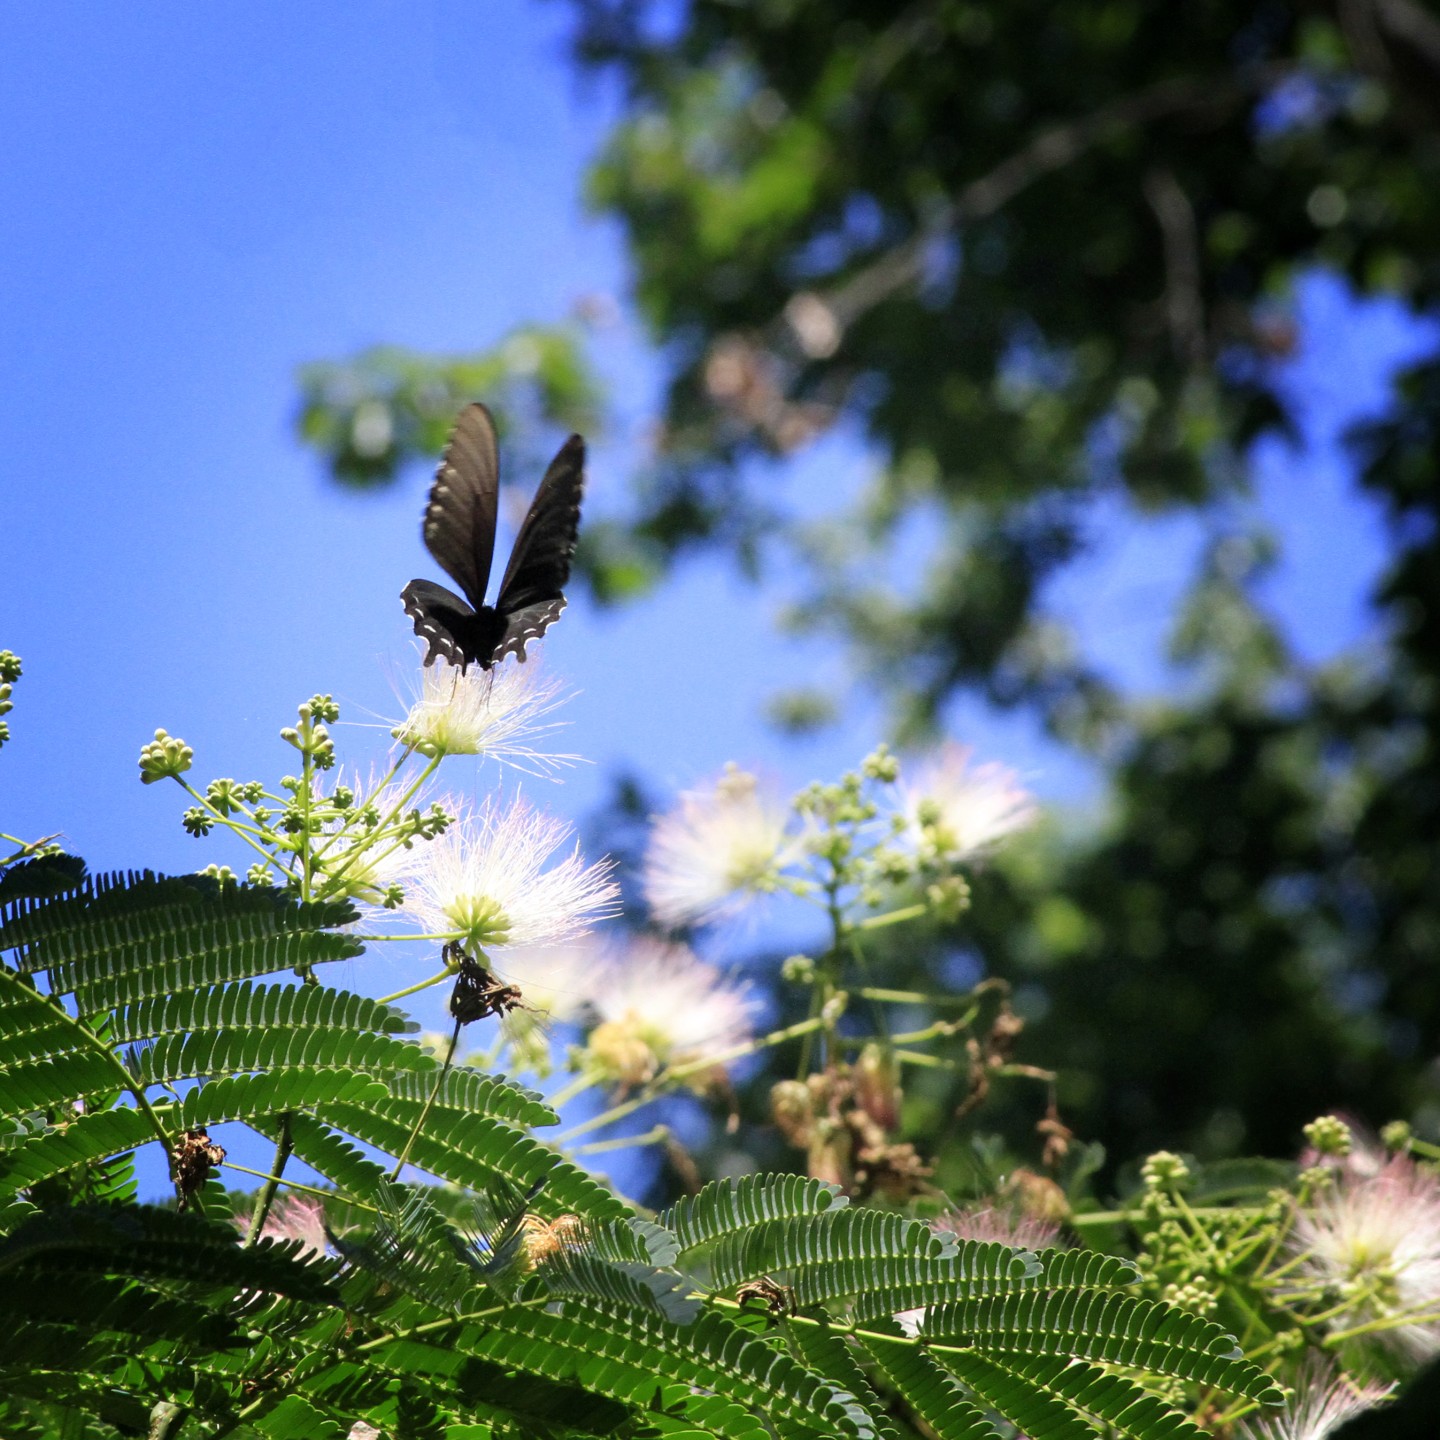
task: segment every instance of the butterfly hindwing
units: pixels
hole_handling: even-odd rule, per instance
[[[427,666],[440,657],[464,669],[468,659],[476,658],[475,632],[481,618],[465,601],[446,588],[431,581],[417,579],[411,581],[400,594],[405,612],[413,620],[415,632],[426,642],[427,650],[424,662]]]
[[[448,440],[428,498],[422,526],[423,541],[433,557],[458,585],[475,611],[483,607],[495,542],[499,476],[498,450],[494,422],[485,406],[475,403],[462,410]]]
[[[525,646],[528,641],[542,636],[549,625],[559,618],[566,606],[564,595],[549,600],[530,605],[503,617],[504,630],[499,641],[495,646],[492,663],[496,663],[506,655],[513,654],[522,662],[526,659]]]

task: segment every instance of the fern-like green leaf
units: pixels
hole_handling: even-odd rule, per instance
[[[797,1323],[790,1328],[787,1337],[794,1352],[810,1369],[840,1382],[860,1399],[874,1419],[883,1440],[901,1440],[900,1433],[887,1414],[885,1404],[875,1390],[858,1360],[849,1338],[832,1330],[823,1316],[816,1323]],[[942,1440],[951,1439],[937,1428]]]
[[[613,1311],[594,1302],[566,1301],[562,1314],[512,1306],[482,1326],[466,1326],[454,1336],[453,1347],[527,1372],[563,1378],[626,1403],[692,1420],[694,1404],[707,1395],[726,1399],[767,1420],[782,1433],[878,1440],[879,1430],[857,1398],[816,1376],[779,1349],[709,1312],[692,1325],[682,1328],[633,1310]]]
[[[201,1129],[228,1120],[244,1120],[333,1102],[359,1105],[375,1101],[387,1094],[384,1079],[370,1074],[358,1074],[342,1070],[282,1070],[221,1078],[192,1090],[180,1104],[177,1129]]]
[[[357,955],[364,949],[361,941],[332,929],[357,918],[349,903],[299,904],[272,887],[222,886],[204,876],[159,877],[147,872],[89,879],[75,892],[56,899],[20,899],[0,909],[0,950],[16,949],[24,971],[46,971],[54,994],[73,993],[83,1014],[107,1010],[153,997]]]
[[[1023,1359],[1007,1356],[1003,1362],[1011,1372],[1029,1379],[1047,1392],[1105,1423],[1114,1433],[1138,1440],[1204,1440],[1204,1433],[1191,1421],[1126,1377],[1078,1359],[1060,1356]]]
[[[812,1216],[848,1206],[847,1198],[836,1187],[805,1176],[756,1174],[709,1183],[696,1195],[684,1197],[658,1217],[658,1222],[676,1236],[683,1264],[692,1264],[690,1252],[764,1221]]]
[[[117,1045],[196,1031],[277,1028],[331,1029],[352,1034],[367,1033],[397,1035],[417,1032],[419,1026],[393,1007],[348,992],[319,985],[259,984],[248,982],[163,995],[127,1006],[116,1014],[112,1034]]]
[[[584,1249],[563,1246],[540,1269],[537,1279],[548,1294],[585,1296],[615,1306],[650,1312],[680,1326],[692,1324],[701,1311],[701,1302],[684,1279],[674,1273],[638,1262],[611,1260]]]
[[[1039,1252],[1040,1270],[1031,1283],[1031,1287],[1048,1290],[1073,1289],[1099,1289],[1134,1284],[1139,1278],[1139,1270],[1131,1260],[1093,1250],[1062,1250],[1048,1249]]]
[[[432,1110],[410,1150],[410,1163],[438,1178],[484,1191],[501,1182],[526,1190],[544,1176],[545,1185],[536,1203],[536,1209],[551,1216],[571,1211],[587,1217],[623,1216],[627,1211],[622,1201],[587,1174],[527,1134],[485,1115],[452,1116]],[[388,1089],[385,1094],[321,1106],[320,1119],[395,1156],[403,1152],[423,1111],[423,1101],[403,1099]]]
[[[1269,1375],[1243,1358],[1233,1338],[1210,1322],[1176,1307],[1114,1292],[1078,1290],[1055,1295],[1033,1292],[981,1298],[933,1307],[926,1315],[922,1333],[933,1342],[960,1341],[967,1350],[993,1352],[997,1358],[1060,1355],[1135,1368],[1208,1385],[1267,1404],[1279,1403],[1280,1393]],[[953,1349],[935,1342],[931,1348],[948,1366]]]
[[[302,1113],[292,1113],[289,1122],[293,1154],[350,1196],[363,1201],[375,1196],[386,1182],[386,1168],[368,1157],[341,1135],[313,1117]],[[250,1126],[273,1143],[279,1140],[281,1129],[279,1120],[272,1117],[258,1117],[249,1121]]]
[[[270,1440],[343,1440],[349,1427],[324,1414],[308,1401],[292,1394],[279,1401],[274,1407],[250,1420],[253,1429]]]
[[[922,1223],[891,1212],[844,1207],[806,1218],[764,1221],[727,1234],[706,1249],[704,1273],[714,1288],[728,1289],[766,1274],[790,1284],[802,1306],[846,1303],[863,1319],[970,1295],[1018,1290],[1040,1270],[1035,1257],[1000,1244],[955,1240],[935,1233]]]
[[[147,1118],[140,1111],[129,1108],[118,1108],[79,1116],[62,1126],[48,1129],[5,1151],[0,1161],[0,1196],[9,1195],[74,1166],[120,1154],[158,1138]]]
[[[187,1034],[167,1035],[144,1047],[134,1057],[133,1072],[141,1085],[173,1084],[183,1080],[245,1074],[262,1069],[384,1071],[410,1069],[434,1070],[434,1062],[413,1044],[385,1035],[364,1032],[346,1033],[335,1029],[279,1028],[202,1030]]]
[[[940,1440],[999,1440],[999,1432],[945,1371],[919,1346],[870,1333],[864,1337],[863,1346],[894,1388]]]
[[[424,1106],[434,1092],[433,1113],[451,1112],[449,1123],[462,1124],[469,1115],[484,1115],[525,1128],[558,1124],[558,1115],[540,1096],[500,1076],[486,1074],[464,1067],[452,1068],[444,1074],[439,1090],[435,1091],[432,1066],[425,1074],[397,1075],[390,1081],[390,1091],[396,1100]]]
[[[947,1351],[942,1357],[947,1369],[959,1377],[986,1406],[1002,1415],[1032,1440],[1095,1440],[1096,1433],[1093,1425],[1067,1403],[1055,1397],[1026,1377],[1017,1374],[988,1355],[965,1351]]]
[[[76,1206],[40,1212],[0,1240],[0,1275],[26,1275],[29,1283],[40,1283],[37,1277],[79,1271],[107,1275],[178,1278],[207,1287],[232,1285],[238,1288],[268,1291],[314,1301],[335,1300],[332,1261],[299,1261],[297,1243],[265,1241],[249,1250],[240,1246],[238,1232],[230,1225],[153,1206]]]

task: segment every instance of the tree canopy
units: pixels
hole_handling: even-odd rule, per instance
[[[1440,280],[1440,20],[1412,0],[1247,6],[893,4],[783,0],[744,6],[697,0],[681,12],[639,0],[574,0],[576,58],[622,85],[628,102],[590,175],[590,202],[622,225],[634,264],[634,294],[667,370],[655,452],[637,479],[633,523],[595,528],[584,560],[602,599],[644,590],[681,552],[708,545],[753,564],[775,526],[779,461],[839,424],[860,431],[879,459],[873,484],[820,541],[797,535],[785,563],[806,567],[805,621],[840,633],[864,676],[893,699],[899,734],[918,734],[962,691],[1037,711],[1053,733],[1102,759],[1112,787],[1105,821],[1047,857],[1043,877],[1013,866],[990,877],[975,909],[986,964],[1029,995],[1035,1051],[1060,1068],[1073,1124],[1119,1148],[1183,1141],[1208,1154],[1286,1147],[1316,1107],[1340,1104],[1371,1114],[1415,1111],[1440,1020],[1435,977],[1440,623],[1436,469],[1440,355],[1419,362],[1397,380],[1389,411],[1352,436],[1354,478],[1385,510],[1390,557],[1374,593],[1375,640],[1320,667],[1304,662],[1258,595],[1276,548],[1247,507],[1256,438],[1297,428],[1280,367],[1300,343],[1293,287],[1316,269],[1430,315]],[[1171,631],[1188,682],[1165,702],[1118,693],[1047,598],[1051,582],[1090,545],[1101,504],[1137,514],[1193,513],[1211,539]],[[445,415],[475,362],[404,356],[403,374],[369,356],[310,372],[306,425],[344,475],[362,413]],[[574,345],[525,359],[545,415],[590,392]],[[906,521],[923,512],[939,532],[931,566],[908,589],[877,581]],[[400,422],[365,462],[373,479],[439,441]]]

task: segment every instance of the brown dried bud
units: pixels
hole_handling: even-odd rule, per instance
[[[1070,1206],[1064,1191],[1056,1182],[1022,1166],[1010,1173],[1004,1191],[1015,1201],[1023,1215],[1055,1224],[1063,1223],[1070,1215]]]
[[[186,1130],[176,1145],[171,1161],[172,1177],[180,1192],[177,1208],[182,1211],[187,1208],[190,1197],[206,1183],[212,1169],[224,1161],[227,1150],[211,1141],[205,1129]]]
[[[799,1148],[808,1147],[813,1133],[814,1109],[811,1091],[805,1083],[797,1080],[781,1080],[772,1087],[770,1098],[772,1119],[788,1142]]]
[[[857,1103],[883,1130],[892,1131],[899,1125],[899,1113],[902,1096],[897,1066],[892,1053],[872,1041],[863,1048],[853,1067],[854,1094]]]

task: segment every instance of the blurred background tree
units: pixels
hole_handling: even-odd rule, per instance
[[[712,546],[757,575],[805,576],[796,623],[843,636],[864,684],[888,696],[899,739],[924,737],[960,693],[1036,714],[1053,735],[1104,764],[1109,796],[1101,820],[991,871],[964,923],[972,956],[939,934],[932,952],[894,957],[900,972],[978,963],[1015,984],[1031,1058],[1060,1070],[1064,1118],[1117,1157],[1183,1144],[1207,1156],[1293,1149],[1300,1124],[1326,1107],[1440,1127],[1428,1080],[1440,1019],[1440,530],[1440,351],[1398,376],[1388,414],[1352,434],[1353,479],[1387,516],[1389,560],[1375,587],[1373,639],[1335,661],[1307,663],[1264,602],[1264,579],[1282,557],[1251,506],[1254,442],[1299,428],[1279,372],[1300,341],[1294,287],[1318,270],[1431,317],[1440,284],[1440,17],[1412,0],[1188,6],[759,0],[753,4],[574,0],[576,63],[619,82],[629,103],[590,175],[592,204],[623,227],[634,265],[634,292],[667,373],[664,403],[627,523],[587,524],[584,565],[597,597],[614,601],[651,589],[684,552]],[[458,402],[515,388],[508,416],[587,424],[600,404],[581,329],[536,329],[484,355],[448,359],[379,351],[309,369],[301,428],[342,482],[380,483],[438,444]],[[1177,681],[1164,701],[1125,693],[1085,651],[1049,593],[1108,523],[1166,512],[1197,517],[1208,544],[1169,630]],[[870,489],[841,499],[823,530],[782,527],[772,497],[788,457],[840,425],[862,435],[879,462]],[[928,528],[930,563],[893,580],[917,518]],[[824,698],[797,694],[784,711],[798,725],[826,714]],[[958,1096],[938,1092],[915,1103],[951,1108]]]

